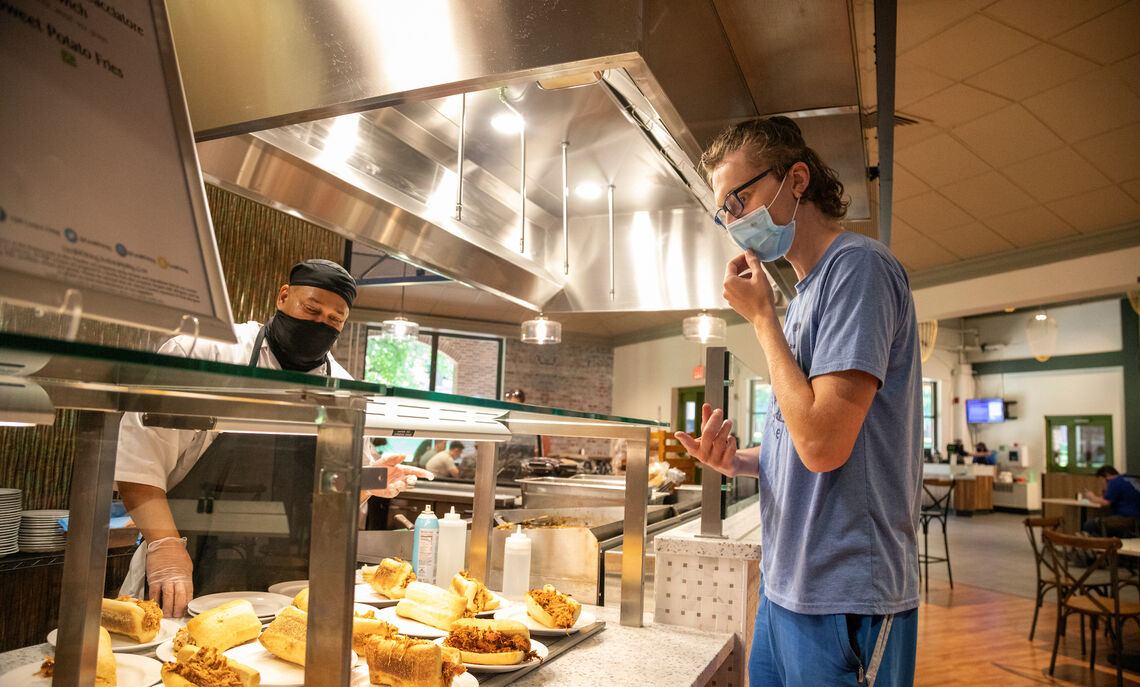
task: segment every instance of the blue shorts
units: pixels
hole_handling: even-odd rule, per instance
[[[770,602],[762,590],[748,669],[750,687],[815,687],[821,685],[867,687],[867,681],[859,682],[860,670],[867,672],[885,617],[861,615],[808,615],[795,613]],[[914,680],[918,617],[916,608],[894,616],[875,680],[875,687],[912,687]]]

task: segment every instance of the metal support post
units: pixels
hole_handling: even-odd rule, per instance
[[[356,549],[356,531],[363,450],[364,415],[362,411],[328,407],[324,423],[318,424],[310,554],[310,595],[306,654],[305,685],[349,687],[350,681],[351,624],[344,621],[353,614]]]
[[[75,687],[94,684],[103,591],[105,583],[110,510],[120,413],[83,411],[78,414],[78,431],[68,508],[70,513],[60,598],[59,627],[56,645],[56,666],[53,685]]]
[[[645,549],[648,496],[648,465],[650,458],[651,430],[645,429],[645,452],[631,452],[627,459],[622,550],[622,559],[620,625],[638,627],[643,625]],[[604,576],[599,582],[604,585]]]
[[[723,474],[706,465],[702,465],[702,507],[700,536],[710,538],[724,538],[722,526],[721,511]],[[706,352],[705,402],[711,405],[713,410],[721,409],[726,420],[728,415],[728,399],[727,386],[730,367],[727,347],[707,347]]]
[[[490,548],[495,502],[496,477],[498,470],[497,458],[498,454],[497,444],[493,442],[476,442],[476,465],[470,547],[468,562],[468,571],[479,580],[486,581],[491,570]]]

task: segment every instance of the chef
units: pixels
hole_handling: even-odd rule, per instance
[[[280,574],[280,570],[261,563],[267,560],[299,560],[300,569],[307,572],[308,534],[312,503],[315,438],[164,429],[143,426],[140,413],[126,413],[121,423],[115,474],[118,492],[145,540],[135,555],[121,593],[141,598],[148,585],[151,599],[160,603],[165,616],[182,616],[194,594],[231,588],[255,589],[250,576]],[[351,376],[328,354],[346,322],[356,291],[355,280],[342,266],[328,260],[309,259],[294,266],[277,294],[275,314],[263,325],[253,321],[235,325],[236,344],[211,343],[182,335],[161,345],[158,353],[272,369],[283,369],[351,380]],[[289,529],[281,538],[195,536],[195,558],[203,569],[196,570],[169,505],[172,499],[196,500],[199,512],[212,512],[215,500],[238,499],[283,502]],[[365,451],[364,465],[388,467],[388,488],[361,493],[362,501],[371,495],[390,498],[414,483],[417,477],[432,477],[426,471],[399,463],[404,456],[377,459]],[[256,562],[247,559],[251,553],[264,558]]]

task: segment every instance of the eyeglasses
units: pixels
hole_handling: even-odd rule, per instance
[[[744,208],[744,204],[738,194],[762,179],[774,170],[769,168],[750,180],[730,191],[727,195],[724,203],[720,209],[718,209],[713,218],[715,223],[727,230],[727,219],[728,215],[739,218]]]

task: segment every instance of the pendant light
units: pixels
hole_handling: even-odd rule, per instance
[[[699,342],[705,345],[719,345],[725,343],[726,329],[726,320],[710,315],[704,310],[698,315],[683,319],[683,336],[686,340]]]
[[[1042,308],[1031,318],[1027,322],[1025,328],[1028,346],[1031,353],[1039,362],[1046,362],[1055,352],[1058,334],[1058,328],[1056,320],[1052,317]]]
[[[415,338],[419,333],[420,328],[419,324],[404,317],[404,303],[406,284],[401,284],[401,301],[399,314],[394,318],[382,322],[382,336],[386,338],[401,340],[405,340]],[[406,279],[406,270],[407,264],[404,263],[404,276]]]
[[[536,319],[524,321],[521,326],[521,339],[523,343],[541,344],[556,344],[561,342],[561,334],[562,326],[560,322],[549,320],[541,312]]]

